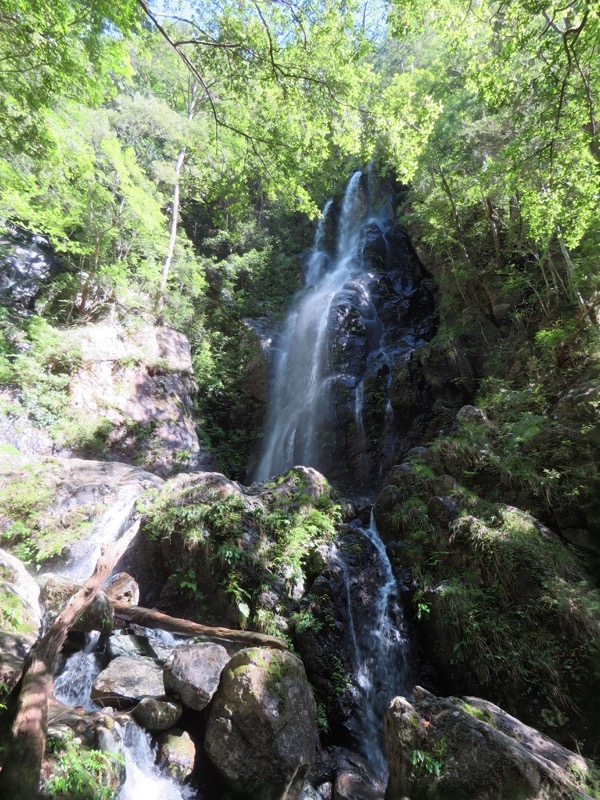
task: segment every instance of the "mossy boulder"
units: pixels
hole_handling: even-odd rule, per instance
[[[306,773],[314,761],[316,745],[315,703],[301,661],[290,653],[259,648],[241,650],[231,660],[223,675],[220,687],[211,705],[204,743],[205,751],[228,785],[241,797],[265,800],[278,800],[282,797],[295,800],[299,797]]]
[[[400,800],[408,795],[413,800],[558,800],[591,800],[584,787],[588,767],[584,759],[507,714],[499,707],[476,698],[437,697],[415,686],[413,703],[400,696],[393,700],[385,718],[385,733],[390,775],[385,800]]]

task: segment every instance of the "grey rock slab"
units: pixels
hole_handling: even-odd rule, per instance
[[[150,658],[133,658],[121,656],[111,661],[105,670],[98,675],[92,686],[92,699],[102,705],[110,705],[120,708],[132,705],[146,696],[161,697],[165,696],[165,688],[161,668]]]
[[[207,706],[218,687],[222,671],[229,661],[230,657],[225,648],[220,645],[208,643],[179,646],[173,651],[164,665],[164,679],[167,690],[180,698],[184,705],[196,710],[201,710]]]

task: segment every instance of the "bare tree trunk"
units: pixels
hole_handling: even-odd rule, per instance
[[[12,800],[34,800],[39,797],[41,765],[46,746],[48,701],[56,661],[71,627],[93,601],[110,572],[122,554],[129,539],[123,536],[116,545],[99,559],[93,573],[83,586],[72,598],[42,638],[32,649],[24,665],[21,679],[9,697],[9,705],[14,711],[14,717],[3,759],[3,766],[0,772],[0,797]]]
[[[484,202],[489,223],[492,234],[498,265],[503,266],[504,262],[501,247],[498,228],[495,215],[495,211],[492,203],[489,198],[485,198]]]
[[[173,194],[170,224],[170,232],[169,243],[166,256],[163,265],[160,284],[156,306],[156,311],[158,315],[162,312],[168,279],[174,252],[176,242],[178,226],[180,197],[180,176],[184,165],[186,154],[186,147],[184,146],[177,156],[175,167],[175,179],[173,187]],[[187,115],[188,122],[191,122],[194,117],[197,100],[197,87],[195,83],[192,83],[189,88],[189,97]]]
[[[127,622],[132,622],[145,627],[158,628],[173,633],[178,633],[190,636],[202,636],[213,639],[225,639],[246,644],[250,646],[270,647],[282,650],[288,650],[287,644],[277,637],[250,631],[207,626],[184,619],[172,617],[154,609],[148,609],[123,603],[113,603],[116,617]]]

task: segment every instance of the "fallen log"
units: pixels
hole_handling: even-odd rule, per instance
[[[200,636],[212,639],[228,640],[234,642],[239,642],[248,646],[269,647],[287,651],[288,647],[285,641],[277,637],[252,631],[207,626],[181,618],[172,617],[154,609],[149,609],[138,606],[132,606],[124,603],[112,602],[116,618],[124,622],[134,623],[143,627],[161,629],[171,633],[176,633],[191,636]]]
[[[32,649],[24,663],[21,677],[8,699],[8,713],[13,712],[13,718],[2,759],[3,763],[0,773],[0,797],[12,800],[34,800],[39,797],[41,767],[46,745],[48,703],[56,661],[70,629],[93,601],[101,587],[127,546],[130,538],[126,534],[108,551],[102,553],[91,576],[75,594],[44,635]]]

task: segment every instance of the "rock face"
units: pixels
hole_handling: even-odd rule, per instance
[[[146,658],[132,658],[121,656],[110,662],[109,666],[98,675],[93,684],[91,698],[102,705],[124,708],[132,705],[146,696],[161,697],[165,695],[165,689],[163,680],[162,671],[153,660]]]
[[[408,796],[413,800],[545,800],[590,800],[590,796],[575,782],[575,775],[584,777],[588,771],[584,759],[515,719],[493,704],[476,698],[438,698],[417,686],[414,690],[414,705],[401,696],[393,700],[385,720],[385,734],[390,774],[385,800],[399,800]]]
[[[416,631],[426,657],[440,675],[448,692],[492,697],[511,713],[567,744],[577,741],[593,746],[599,733],[600,707],[600,676],[597,669],[600,626],[597,611],[598,591],[591,585],[574,555],[565,548],[559,537],[539,520],[512,505],[486,502],[458,481],[461,463],[486,457],[486,441],[479,439],[479,429],[490,426],[485,417],[468,409],[459,417],[459,424],[476,425],[476,440],[446,439],[440,448],[420,449],[390,473],[375,505],[375,514],[383,539],[394,544],[395,562],[414,576],[413,614]]]
[[[212,698],[219,684],[221,674],[229,660],[229,656],[225,648],[217,644],[186,645],[176,648],[168,659],[164,666],[164,680],[167,691],[178,696],[186,706],[199,711],[205,708]]]
[[[145,324],[133,330],[111,323],[101,323],[68,332],[70,344],[81,349],[82,366],[72,377],[70,383],[71,404],[90,419],[107,420],[111,427],[107,441],[110,459],[138,463],[162,477],[181,471],[214,468],[214,458],[200,446],[195,427],[192,398],[193,384],[190,345],[185,336],[172,329]]]
[[[305,775],[315,758],[316,731],[315,726],[315,703],[301,662],[289,653],[253,648],[240,651],[231,660],[223,675],[222,682],[211,707],[205,737],[205,752],[231,788],[242,797],[265,800],[298,799]]]

